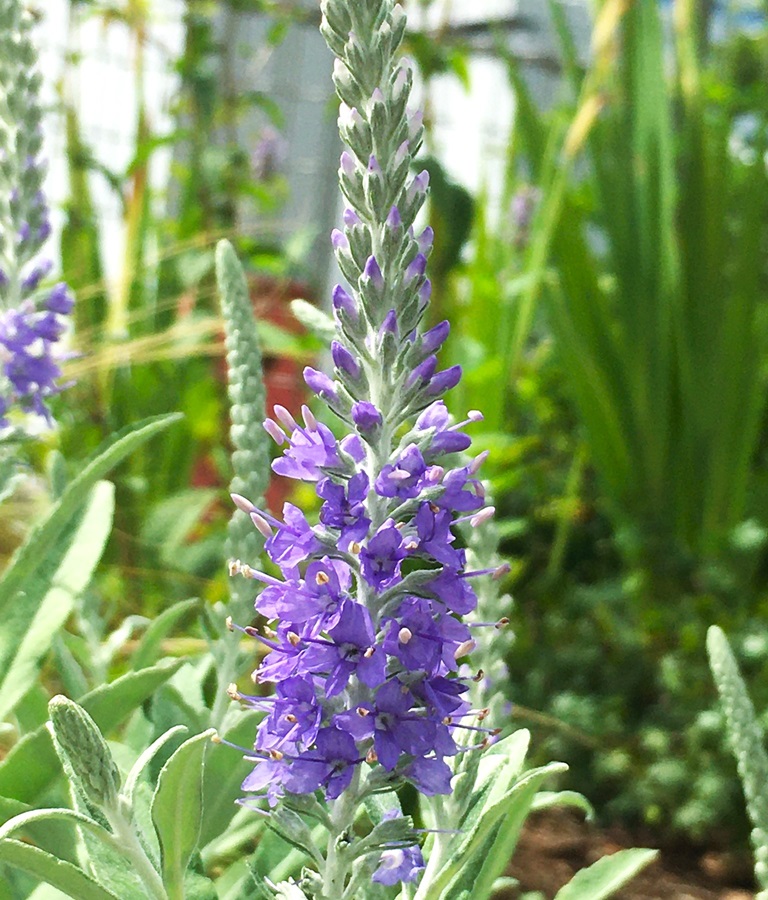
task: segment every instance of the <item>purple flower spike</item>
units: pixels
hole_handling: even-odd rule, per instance
[[[242,700],[263,713],[251,755],[255,767],[242,786],[274,805],[284,798],[289,809],[300,809],[293,795],[323,791],[329,803],[327,848],[341,847],[340,838],[361,846],[348,816],[371,791],[396,790],[405,779],[427,796],[450,793],[453,756],[485,747],[493,731],[475,723],[484,716],[469,704],[469,655],[476,646],[467,617],[477,608],[476,578],[498,576],[500,567],[468,568],[464,524],[479,528],[492,513],[477,473],[483,455],[456,460],[450,456],[470,450],[469,427],[483,418],[475,410],[456,423],[441,396],[461,379],[460,366],[439,369],[438,354],[450,332],[448,321],[423,330],[431,286],[426,268],[435,237],[428,226],[417,235],[414,224],[429,186],[429,173],[410,174],[424,134],[421,114],[407,112],[413,74],[398,62],[393,41],[374,41],[351,30],[364,22],[331,1],[323,5],[330,48],[345,55],[334,64],[334,81],[340,98],[339,129],[348,148],[340,157],[340,183],[348,207],[331,239],[346,285],[333,289],[335,336],[331,344],[332,373],[305,368],[305,382],[336,418],[333,431],[305,407],[300,418],[279,406],[264,427],[279,446],[274,472],[314,484],[320,511],[310,518],[290,503],[284,506],[282,521],[236,497],[266,541],[271,571],[263,572],[237,562],[232,567],[261,588],[253,607],[268,623],[262,635],[247,627],[266,650],[253,678],[265,688]],[[409,821],[393,810],[390,836],[385,843],[378,828],[365,838],[371,846],[322,858],[314,854],[322,879],[341,895],[354,892],[351,863],[370,852],[374,882],[388,887],[417,880],[425,865]],[[375,24],[392,37],[401,34],[404,14],[395,0],[386,0]],[[379,121],[389,137],[384,141],[375,129]],[[55,334],[55,321],[38,326]],[[333,804],[344,793],[343,807]]]

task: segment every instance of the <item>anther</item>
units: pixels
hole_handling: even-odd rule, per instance
[[[327,573],[323,571],[319,571],[315,576],[315,580],[317,585],[324,585],[329,583],[330,579]]]
[[[399,643],[404,644],[408,644],[413,637],[413,633],[406,626],[400,629],[398,635],[398,639]]]
[[[374,748],[372,746],[366,755],[365,760],[367,763],[372,764],[378,761],[378,756]]]
[[[290,644],[295,647],[301,643],[301,639],[297,633],[290,631],[287,635],[287,639]]]
[[[255,511],[250,513],[250,517],[254,525],[263,536],[268,539],[273,536],[273,531],[270,525],[262,515]]]
[[[298,429],[298,426],[295,420],[289,411],[284,407],[280,405],[276,405],[274,408],[274,414],[281,423],[292,432]]]
[[[311,431],[317,431],[318,423],[314,415],[311,411],[308,406],[304,405],[302,407],[302,415],[306,428]]]
[[[248,515],[255,511],[255,506],[246,498],[236,493],[231,493],[230,496],[236,507]]]
[[[272,760],[278,761],[282,760],[284,755],[281,751],[273,749],[269,751],[269,755]]]
[[[473,527],[477,527],[492,518],[495,513],[495,507],[491,506],[486,507],[470,518],[470,523]]]
[[[476,647],[476,642],[472,639],[468,639],[459,645],[454,652],[454,658],[458,660],[458,659],[471,653]]]
[[[478,683],[483,680],[485,674],[483,669],[479,669],[476,675],[472,677],[472,682]]]
[[[227,691],[227,695],[233,700],[238,701],[242,701],[242,696],[239,692],[236,684],[232,683],[228,685]]]

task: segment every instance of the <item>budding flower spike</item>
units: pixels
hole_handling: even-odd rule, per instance
[[[242,789],[263,797],[274,810],[320,790],[328,802],[330,839],[321,869],[322,897],[344,897],[355,856],[371,856],[371,878],[385,885],[418,880],[424,865],[409,819],[393,812],[357,845],[348,832],[365,797],[409,783],[427,797],[452,792],[450,758],[490,744],[497,731],[469,723],[479,716],[465,697],[469,688],[458,669],[476,645],[465,617],[478,605],[471,578],[494,576],[495,570],[470,571],[453,529],[460,521],[479,528],[494,513],[476,476],[484,454],[465,465],[452,464],[451,455],[468,451],[472,441],[463,429],[483,419],[476,410],[454,425],[442,397],[462,376],[458,365],[440,371],[437,355],[449,332],[448,322],[421,331],[430,288],[426,273],[433,231],[414,232],[414,221],[426,198],[428,174],[409,175],[423,136],[421,116],[408,108],[412,79],[410,67],[396,56],[405,28],[405,14],[392,0],[322,0],[322,33],[337,58],[333,78],[341,101],[339,127],[347,148],[340,159],[339,180],[348,207],[331,243],[349,287],[337,286],[332,299],[337,332],[331,347],[333,374],[306,368],[306,385],[349,429],[341,441],[305,407],[299,416],[278,405],[263,427],[283,452],[272,468],[281,475],[314,484],[321,503],[318,522],[312,525],[298,507],[285,503],[282,522],[239,495],[232,498],[266,539],[265,550],[282,575],[278,579],[237,562],[232,570],[265,584],[254,605],[274,631],[258,639],[271,650],[254,674],[258,683],[274,683],[273,697],[237,697],[265,713],[248,756],[255,764]]]
[[[51,262],[37,256],[51,232],[48,206],[42,189],[46,168],[42,155],[41,108],[39,98],[41,75],[34,70],[36,54],[29,36],[31,21],[17,0],[0,0],[0,426],[10,425],[8,414],[15,410],[33,414],[52,424],[47,400],[61,390],[58,344],[66,328],[66,319],[74,303],[65,283],[44,289],[41,284],[53,268]]]

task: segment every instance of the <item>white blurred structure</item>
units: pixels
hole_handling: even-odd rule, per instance
[[[47,188],[54,215],[54,228],[58,231],[62,224],[62,208],[69,196],[65,146],[65,123],[62,99],[76,110],[83,138],[96,159],[109,171],[123,174],[134,155],[139,98],[136,73],[136,50],[130,30],[120,21],[107,22],[82,4],[76,14],[69,0],[33,0],[28,4],[38,18],[35,39],[40,52],[40,65],[45,78],[44,101],[51,111],[46,122],[45,147],[50,166]],[[179,82],[171,66],[181,51],[184,34],[182,24],[183,0],[152,0],[148,37],[143,52],[144,82],[144,102],[153,132],[164,134],[172,129],[171,102]],[[117,278],[125,240],[121,199],[103,175],[93,174],[89,180],[103,239],[101,250],[107,280]],[[158,192],[158,202],[163,202],[162,189],[169,181],[170,151],[162,148],[153,154],[150,172],[151,184]],[[74,55],[79,64],[67,66],[66,59]]]

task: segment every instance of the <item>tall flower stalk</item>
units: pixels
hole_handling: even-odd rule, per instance
[[[42,77],[36,69],[37,55],[30,38],[30,16],[22,10],[20,0],[0,0],[0,424],[8,425],[7,414],[14,408],[40,416],[51,423],[47,400],[60,390],[60,371],[55,352],[73,303],[65,284],[57,284],[51,289],[41,289],[41,284],[52,268],[51,261],[37,256],[51,233],[48,205],[42,189],[46,168],[42,155],[42,113],[39,96]]]
[[[330,832],[313,894],[328,898],[351,897],[364,877],[389,885],[417,879],[423,864],[415,833],[394,799],[369,836],[355,839],[351,828],[367,797],[410,783],[427,797],[451,793],[452,757],[487,745],[495,733],[476,722],[484,714],[470,707],[467,681],[458,674],[474,646],[472,626],[463,620],[478,605],[471,581],[495,570],[468,571],[465,552],[453,529],[463,521],[476,527],[492,515],[476,475],[483,456],[465,465],[453,455],[467,451],[472,441],[461,429],[483,417],[472,411],[465,422],[453,425],[441,396],[461,379],[458,365],[439,372],[436,355],[449,333],[447,321],[423,332],[420,327],[431,292],[425,269],[432,242],[431,228],[414,233],[414,221],[426,198],[428,174],[409,174],[423,135],[420,113],[408,110],[413,73],[397,55],[406,24],[402,8],[391,0],[323,0],[322,33],[336,57],[334,81],[341,103],[338,127],[348,148],[342,155],[338,179],[348,206],[331,242],[349,287],[336,286],[333,304],[337,332],[331,346],[333,375],[306,368],[306,384],[349,429],[341,441],[304,406],[301,422],[279,405],[264,427],[284,452],[272,468],[281,475],[313,483],[322,502],[318,524],[311,525],[296,506],[285,504],[282,522],[237,494],[233,499],[266,537],[265,551],[282,574],[277,578],[235,560],[231,571],[266,583],[254,606],[273,625],[264,634],[244,629],[270,648],[253,679],[275,684],[274,697],[232,695],[266,712],[250,755],[255,765],[242,788],[265,797],[271,807],[312,810],[305,797],[321,789],[330,806],[315,814]]]

